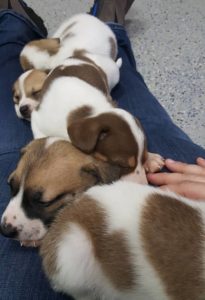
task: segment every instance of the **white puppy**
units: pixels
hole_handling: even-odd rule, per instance
[[[60,64],[68,57],[73,56],[75,50],[84,51],[95,54],[104,55],[115,60],[117,56],[117,45],[115,36],[111,29],[104,23],[95,17],[88,14],[80,14],[74,16],[67,21],[64,22],[54,34],[51,38],[32,41],[24,47],[20,55],[21,64],[24,70],[27,70],[33,68],[44,70],[52,69]]]

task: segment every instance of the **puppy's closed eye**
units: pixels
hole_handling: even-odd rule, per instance
[[[42,90],[37,90],[39,91],[32,91],[32,92],[31,96],[35,99],[38,99],[40,95],[41,91]]]
[[[17,104],[18,104],[20,100],[20,96],[15,94],[13,97],[14,102]]]
[[[34,192],[32,195],[32,200],[38,202],[43,202],[41,201],[42,197],[42,194],[44,194],[40,191],[36,191],[38,192]]]

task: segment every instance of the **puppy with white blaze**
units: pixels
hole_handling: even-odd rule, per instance
[[[37,110],[41,103],[41,92],[49,72],[47,71],[33,69],[27,71],[20,75],[13,85],[13,99],[17,116],[20,118],[24,118],[30,121],[31,113],[35,110]],[[95,69],[95,73],[97,74],[97,79],[95,74],[95,83],[99,76],[105,87],[107,93],[109,93],[116,85],[119,81],[120,75],[120,68],[123,61],[119,58],[116,62],[109,57],[106,56],[79,51],[75,51],[72,57],[68,58],[64,61],[63,66],[71,65],[75,66],[77,61],[82,64],[87,65]],[[89,73],[85,74],[85,78],[89,77]],[[74,76],[78,74],[72,74]]]
[[[56,217],[44,239],[40,251],[44,269],[54,289],[73,296],[77,300],[190,300],[205,300],[205,202],[196,202],[179,196],[170,192],[165,192],[152,187],[129,182],[123,182],[119,180],[113,184],[93,187],[76,199],[73,205],[65,206]]]
[[[23,49],[20,55],[20,61],[24,70],[28,70],[33,68],[41,70],[50,70],[61,64],[65,59],[73,55],[76,50],[109,57],[114,60],[116,60],[117,54],[117,44],[115,35],[107,25],[95,17],[88,14],[78,14],[61,24],[60,26],[51,38],[43,39],[29,42]]]

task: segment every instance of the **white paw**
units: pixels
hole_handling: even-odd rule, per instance
[[[164,159],[161,155],[153,153],[148,152],[148,156],[146,161],[144,165],[144,166],[146,173],[153,173],[158,172],[162,169],[165,164],[165,160]]]

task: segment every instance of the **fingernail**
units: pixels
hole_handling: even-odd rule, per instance
[[[175,161],[171,159],[167,159],[166,162],[171,163],[175,163]]]

